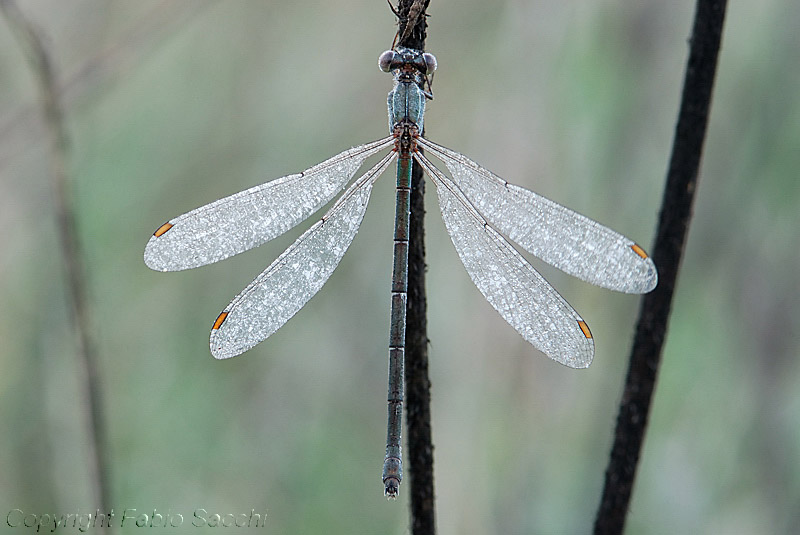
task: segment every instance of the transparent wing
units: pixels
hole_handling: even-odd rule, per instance
[[[321,288],[335,269],[355,236],[363,218],[374,181],[387,167],[397,153],[391,152],[352,185],[321,219],[303,234],[229,304],[216,320],[210,335],[210,352],[218,359],[231,358],[251,348],[271,335],[303,307]]]
[[[216,201],[177,217],[162,225],[149,240],[144,253],[145,263],[152,269],[160,271],[177,271],[214,263],[262,244],[284,233],[308,217],[332,199],[350,180],[366,158],[391,145],[393,141],[391,137],[347,150],[301,173],[285,176]]]
[[[638,245],[624,236],[584,216],[528,190],[508,183],[464,156],[421,138],[419,144],[445,163],[458,187],[480,213],[496,228],[533,255],[571,275],[598,286],[627,293],[647,293],[657,285],[657,273],[654,263]]]
[[[574,368],[585,368],[592,362],[594,346],[590,331],[580,316],[520,254],[496,231],[490,227],[449,178],[436,169],[423,155],[415,154],[416,158],[436,184],[442,217],[460,258],[473,282],[502,317],[529,342],[553,360]]]

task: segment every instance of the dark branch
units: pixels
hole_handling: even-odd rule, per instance
[[[428,375],[428,349],[425,286],[424,205],[424,183],[422,170],[415,161],[412,172],[411,214],[410,229],[405,371],[408,450],[411,533],[415,535],[435,535],[435,508],[433,474],[433,451],[430,412],[430,381]],[[424,51],[426,33],[426,10],[430,0],[400,0],[396,13],[399,20],[398,45]]]
[[[427,16],[426,13],[430,0],[400,0],[396,12],[398,19],[398,45],[419,50],[424,50],[426,35],[427,24],[426,20]]]
[[[659,273],[659,287],[642,299],[638,322],[617,421],[613,445],[606,473],[603,493],[594,527],[594,534],[619,534],[623,530],[647,423],[679,268],[689,226],[709,112],[726,5],[726,0],[698,0],[682,96],[653,254]]]

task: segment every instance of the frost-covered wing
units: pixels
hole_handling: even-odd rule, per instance
[[[436,183],[442,217],[460,258],[473,282],[502,317],[529,342],[553,360],[574,368],[585,368],[591,363],[594,351],[593,339],[586,323],[556,291],[498,232],[492,229],[452,182],[440,172],[423,155],[414,155]]]
[[[571,275],[598,286],[628,293],[647,293],[657,285],[657,272],[654,264],[641,247],[622,235],[588,218],[533,192],[509,183],[462,155],[421,138],[418,144],[444,162],[460,190],[489,223],[533,255]]]
[[[178,271],[216,262],[258,246],[282,234],[310,216],[340,192],[367,158],[393,144],[392,137],[387,138],[347,150],[301,173],[285,176],[221,199],[177,217],[158,228],[147,244],[144,255],[145,263],[152,269],[160,271]]]
[[[211,353],[218,359],[231,358],[251,348],[271,335],[302,308],[321,288],[335,269],[355,236],[363,218],[374,181],[386,168],[395,156],[393,151],[355,182],[323,217],[302,235],[263,272],[234,299],[217,318],[211,331],[210,344]]]

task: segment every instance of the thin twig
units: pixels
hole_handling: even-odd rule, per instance
[[[216,4],[216,0],[196,0],[190,3],[163,0],[148,11],[126,32],[92,57],[88,58],[78,69],[71,73],[61,73],[57,93],[62,106],[68,108],[88,91],[107,84],[132,71],[138,61],[152,56],[149,52],[167,38],[174,38],[181,28],[187,28],[191,20]],[[0,124],[0,149],[11,146],[34,146],[35,143],[16,139],[20,134],[30,132],[24,127],[35,110],[32,106],[22,106],[3,118]],[[9,153],[4,150],[0,150],[0,172],[8,165],[8,160],[19,155],[18,151]]]
[[[433,474],[433,452],[430,409],[430,381],[428,375],[427,307],[425,293],[424,198],[424,182],[422,170],[415,160],[412,173],[411,214],[410,229],[405,368],[409,479],[411,534],[416,535],[435,535],[435,508]],[[430,0],[400,0],[397,10],[399,20],[398,45],[424,51],[426,33],[426,10]]]
[[[55,213],[61,247],[74,327],[77,333],[76,342],[82,388],[84,418],[90,439],[87,444],[87,470],[98,505],[103,513],[110,513],[109,472],[107,462],[103,411],[96,356],[90,335],[90,322],[86,294],[86,281],[70,188],[67,167],[68,137],[61,108],[53,65],[43,40],[34,26],[19,9],[13,0],[0,0],[0,6],[27,57],[38,80],[43,113],[48,132],[51,138],[51,168],[53,187],[55,194]]]
[[[726,6],[726,0],[698,0],[697,4],[681,103],[653,253],[653,259],[659,270],[659,287],[642,299],[627,376],[618,416],[613,445],[606,473],[603,493],[594,526],[594,534],[617,534],[623,531],[644,436],[668,323],[675,285],[688,231],[709,113]]]

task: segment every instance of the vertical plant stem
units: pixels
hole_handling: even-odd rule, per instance
[[[430,411],[430,382],[428,374],[428,347],[425,287],[424,206],[424,182],[422,169],[414,162],[412,173],[411,211],[409,253],[407,317],[406,322],[406,357],[405,369],[409,475],[410,483],[410,522],[412,535],[435,535],[435,507],[433,477],[433,452]],[[400,0],[397,10],[399,17],[399,45],[424,51],[427,25],[425,13],[430,0]]]
[[[76,346],[83,410],[89,438],[86,450],[87,471],[95,498],[102,513],[110,512],[109,480],[103,412],[96,355],[90,335],[90,324],[85,275],[71,194],[67,166],[68,138],[63,117],[53,65],[43,40],[37,29],[19,9],[13,0],[0,0],[0,8],[3,12],[27,56],[38,83],[46,127],[51,139],[51,170],[55,203],[55,217],[63,259],[73,324],[76,334]]]
[[[623,531],[647,423],[681,258],[687,237],[707,124],[726,7],[726,0],[698,0],[690,44],[690,50],[679,113],[652,257],[659,271],[658,287],[642,299],[626,380],[618,415],[612,450],[606,472],[603,492],[594,527],[594,534],[617,534]]]

